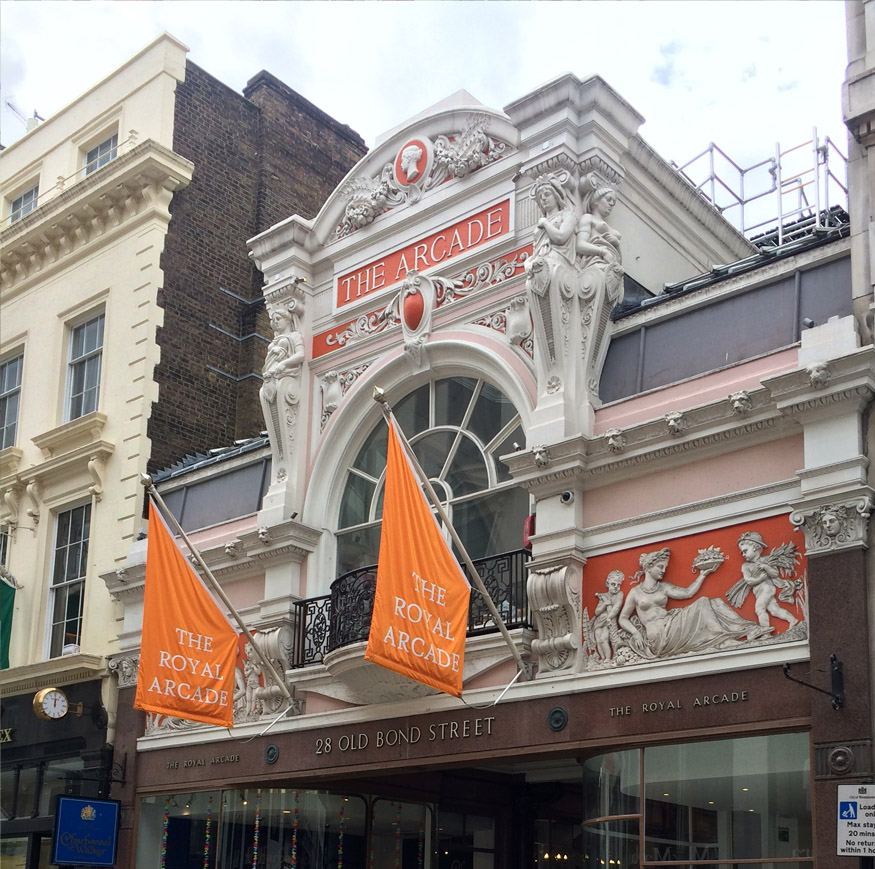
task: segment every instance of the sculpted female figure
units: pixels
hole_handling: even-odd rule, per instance
[[[294,429],[300,396],[302,365],[305,357],[303,337],[297,328],[294,312],[297,302],[293,299],[280,302],[270,308],[270,319],[275,335],[268,348],[263,369],[264,382],[260,391],[261,405],[268,428],[272,447],[276,454],[278,479],[283,479],[286,472],[285,463],[294,442]]]
[[[581,186],[585,189],[588,184],[591,190],[583,196],[583,211],[577,224],[576,239],[576,250],[579,265],[583,271],[581,296],[588,299],[603,289],[610,307],[621,301],[623,272],[620,245],[620,234],[606,222],[616,203],[616,192],[611,186],[594,187],[591,179],[585,179]]]
[[[558,330],[556,321],[560,298],[567,300],[573,295],[576,277],[575,233],[576,217],[574,209],[558,177],[554,173],[538,177],[532,192],[542,216],[537,222],[532,257],[526,262],[526,285],[532,295],[533,307],[543,332],[543,336],[550,361],[555,361],[554,336]]]
[[[753,640],[771,632],[771,627],[766,628],[742,618],[722,600],[703,597],[684,607],[669,610],[665,607],[669,599],[688,600],[699,592],[706,577],[717,569],[717,564],[703,567],[694,582],[684,589],[663,580],[668,564],[671,550],[664,548],[659,551],[641,554],[639,561],[641,569],[636,575],[642,580],[628,592],[618,619],[618,625],[630,634],[630,645],[636,653],[648,658],[663,658],[682,654],[735,647],[743,638]],[[632,621],[632,615],[637,615],[645,634]]]

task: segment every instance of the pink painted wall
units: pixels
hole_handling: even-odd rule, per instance
[[[797,470],[804,467],[802,434],[773,442],[738,450],[727,454],[704,459],[693,464],[643,475],[585,493],[583,507],[583,525],[588,527],[674,507],[795,477]]]

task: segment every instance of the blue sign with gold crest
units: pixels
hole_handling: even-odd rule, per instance
[[[93,799],[60,795],[57,802],[51,864],[56,865],[72,865],[110,867],[115,865],[117,853],[120,803],[116,800]]]

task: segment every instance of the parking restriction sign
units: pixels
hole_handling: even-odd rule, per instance
[[[838,785],[837,833],[837,856],[875,856],[875,785]]]

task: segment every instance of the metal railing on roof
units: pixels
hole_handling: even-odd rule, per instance
[[[818,138],[817,128],[813,128],[812,138],[800,144],[785,148],[776,142],[774,155],[746,168],[740,166],[713,142],[702,152],[676,169],[709,202],[749,238],[774,227],[768,235],[775,234],[778,247],[784,243],[785,225],[811,217],[815,231],[826,228],[825,221],[837,206],[847,210],[847,158],[829,137]]]

